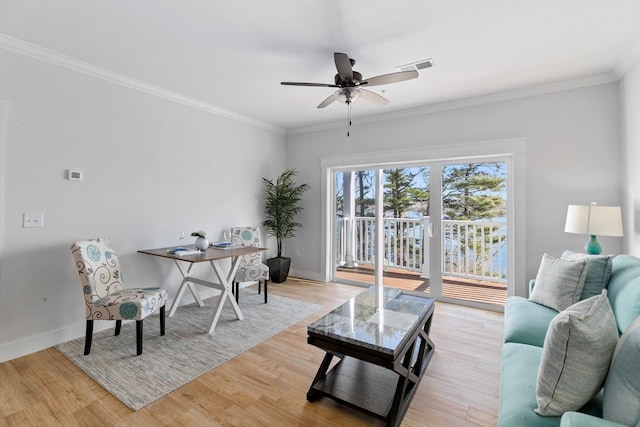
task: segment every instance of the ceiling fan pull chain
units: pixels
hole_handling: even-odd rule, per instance
[[[348,122],[347,133],[347,137],[351,136],[350,135],[351,119],[351,104],[352,103],[348,102]]]

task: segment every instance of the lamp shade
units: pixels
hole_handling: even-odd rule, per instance
[[[601,206],[594,203],[588,206],[576,205],[568,205],[567,216],[565,226],[565,232],[581,234],[618,237],[623,236],[623,231],[621,211],[621,207]]]
[[[564,232],[579,234],[588,234],[589,210],[590,206],[574,205],[569,205],[568,207]]]

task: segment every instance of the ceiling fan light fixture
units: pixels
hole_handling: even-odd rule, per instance
[[[349,104],[359,98],[361,93],[359,88],[351,87],[347,87],[342,89],[338,95],[339,100],[344,103]]]

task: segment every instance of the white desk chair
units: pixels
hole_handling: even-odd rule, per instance
[[[266,264],[262,263],[262,256],[261,252],[257,252],[241,256],[240,263],[236,274],[233,280],[233,285],[236,302],[239,302],[239,284],[245,282],[258,282],[258,292],[260,295],[262,282],[264,282],[264,302],[267,303],[268,297],[267,285],[269,277],[269,268]],[[231,227],[231,244],[238,245],[261,247],[260,231],[257,226],[250,227]]]

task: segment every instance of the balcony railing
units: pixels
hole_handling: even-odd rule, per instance
[[[465,221],[443,220],[443,251],[442,269],[443,275],[480,281],[506,283],[507,271],[506,244],[506,223],[490,221]],[[384,218],[384,264],[399,269],[420,272],[423,277],[429,277],[428,264],[429,257],[427,232],[429,223],[428,216],[420,219]],[[337,262],[339,266],[351,266],[355,264],[374,264],[375,244],[375,219],[370,217],[355,217],[351,218],[338,218],[337,237]]]

